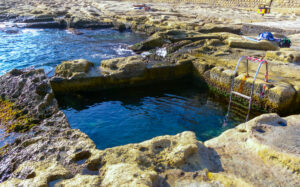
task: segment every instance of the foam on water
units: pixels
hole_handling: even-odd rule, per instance
[[[144,40],[145,36],[140,34],[136,34],[129,32],[125,32],[121,33],[117,31],[108,29],[102,30],[85,30],[79,29],[78,31],[84,34],[80,35],[75,35],[68,31],[56,29],[18,29],[18,32],[10,33],[5,31],[9,29],[16,29],[18,28],[13,28],[7,27],[8,23],[1,23],[0,36],[0,76],[14,68],[21,69],[29,67],[40,68],[45,69],[46,73],[53,76],[53,71],[56,65],[60,64],[63,61],[83,58],[95,63],[96,65],[100,65],[101,60],[106,59],[132,55],[135,53],[128,49],[128,46]]]
[[[130,45],[123,44],[119,44],[117,47],[113,48],[119,56],[123,56],[126,55],[126,56],[130,55],[134,55],[134,52],[128,48],[129,46]]]
[[[43,31],[43,29],[23,29],[20,31],[24,34],[28,34],[32,36],[37,36],[41,34],[41,31]]]

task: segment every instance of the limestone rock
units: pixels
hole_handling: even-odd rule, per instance
[[[54,180],[65,178],[69,176],[70,172],[61,165],[55,162],[50,162],[46,161],[40,162],[31,162],[27,161],[20,165],[14,173],[14,178],[8,181],[1,184],[1,186],[48,186],[48,182],[50,182]]]
[[[237,178],[242,178],[246,181],[251,181],[251,184],[255,186],[277,186],[284,183],[287,186],[295,186],[299,185],[299,170],[300,164],[299,145],[296,140],[299,133],[299,124],[300,116],[292,116],[285,118],[281,118],[276,114],[264,114],[246,123],[240,125],[233,129],[226,131],[219,137],[206,141],[205,145],[215,150],[220,157],[222,164],[225,173],[234,174]]]
[[[38,119],[42,119],[45,117],[50,116],[57,111],[58,106],[49,82],[43,70],[34,70],[24,71],[15,69],[10,72],[0,77],[0,97],[5,100],[6,99],[11,102],[21,110],[25,113],[28,113],[28,117],[30,117],[36,120]]]
[[[292,102],[295,101],[296,90],[289,84],[285,83],[281,83],[276,85],[274,85],[276,86],[268,90],[268,100],[273,108],[278,108],[285,111],[286,113],[288,110],[289,109],[293,109],[291,108],[296,107],[298,106],[293,106]]]
[[[131,57],[126,57],[116,58],[108,60],[103,60],[101,63],[101,68],[100,68],[102,72],[111,73],[116,73],[121,74],[118,76],[127,77],[132,77],[140,75],[144,72],[146,68],[146,64],[141,56],[129,56]]]
[[[132,144],[106,149],[102,151],[91,148],[85,151],[74,152],[73,160],[81,159],[86,154],[88,159],[84,165],[91,170],[100,170],[100,176],[78,174],[71,178],[65,179],[70,174],[66,169],[56,162],[43,161],[41,162],[25,162],[15,171],[13,177],[1,184],[2,186],[33,185],[37,185],[57,179],[64,179],[56,184],[56,186],[76,186],[80,185],[91,186],[151,186],[160,185],[177,186],[198,185],[221,186],[276,186],[281,183],[287,186],[295,186],[299,185],[299,170],[300,166],[299,147],[297,140],[299,133],[299,125],[300,115],[281,118],[275,114],[267,114],[258,117],[233,129],[225,131],[221,136],[207,141],[203,144],[197,141],[194,133],[190,132],[184,132],[174,136],[166,136],[156,137],[150,140],[137,144]],[[60,140],[57,143],[67,145]]]
[[[267,51],[266,54],[265,58],[268,60],[271,60],[276,61],[289,63],[296,62],[300,62],[300,53],[296,51],[290,50],[285,50],[281,49],[280,51]]]
[[[168,41],[159,36],[155,34],[156,35],[152,35],[151,37],[144,41],[136,44],[130,47],[133,51],[139,52],[146,51],[157,48],[157,47],[161,47],[163,44],[168,43]]]
[[[296,92],[295,88],[291,85],[287,83],[279,82],[266,83],[263,79],[257,78],[255,82],[253,96],[253,104],[266,109],[270,111],[274,111],[287,112],[296,111],[298,107],[296,104],[294,107],[292,103],[298,101]],[[207,63],[199,62],[195,61],[194,63],[197,71],[203,74],[206,81],[210,84],[222,91],[227,92],[229,91],[232,80],[233,70],[220,67],[215,67],[211,69]],[[253,77],[246,77],[245,72],[235,76],[234,85],[234,91],[237,91],[246,95],[250,95],[253,81]],[[266,87],[263,93],[264,84]],[[205,72],[203,71],[208,70]]]
[[[168,54],[172,53],[176,51],[182,47],[191,43],[193,41],[189,40],[184,40],[168,45],[167,48],[167,52]]]
[[[92,154],[87,163],[88,168],[93,168],[98,165],[101,166],[100,170],[100,174],[103,180],[102,183],[105,186],[118,186],[123,184],[125,186],[139,185],[144,186],[152,186],[157,178],[158,176],[157,172],[165,170],[169,168],[189,168],[193,166],[188,163],[193,162],[189,159],[194,159],[193,155],[197,154],[198,147],[200,146],[195,137],[195,134],[191,132],[184,132],[175,136],[165,136],[157,137],[139,144],[131,144],[107,149],[103,151],[92,152]],[[206,160],[208,164],[214,165],[210,161]],[[203,155],[205,155],[204,151]]]
[[[56,184],[55,183],[55,187],[74,187],[83,186],[87,187],[100,186],[101,183],[100,178],[99,176],[91,175],[85,175],[77,174],[77,175],[70,179],[67,179],[60,182]]]
[[[292,84],[296,92],[296,103],[300,103],[300,81],[293,81]],[[300,106],[297,107],[300,109]]]
[[[239,26],[234,26],[218,24],[217,25],[215,24],[205,24],[204,26],[199,28],[198,31],[202,33],[206,33],[223,32],[227,32],[236,34],[240,34],[241,30],[241,27]]]
[[[94,64],[88,61],[83,59],[78,59],[80,60],[69,61],[65,61],[56,67],[55,72],[55,76],[57,76],[67,78],[77,78],[86,76],[89,71],[91,67],[94,67]]]
[[[106,165],[110,165],[121,162],[126,163],[138,163],[140,166],[148,168],[155,168],[159,169],[159,167],[178,167],[184,164],[188,157],[195,153],[197,150],[198,145],[195,138],[195,134],[191,132],[186,132],[173,136],[163,136],[154,138],[148,141],[143,142],[139,144],[131,144],[124,146],[117,147],[109,149],[91,156],[87,162],[88,165],[93,165],[97,162],[102,162],[106,164]]]
[[[202,77],[207,70],[208,72],[208,70],[213,68],[215,66],[211,64],[205,61],[204,62],[201,58],[201,60],[197,60],[193,61],[194,71],[194,75],[196,76],[200,76]]]
[[[118,187],[133,186],[138,186],[142,187],[153,186],[154,181],[156,180],[158,176],[156,172],[155,171],[147,170],[139,168],[139,166],[135,164],[132,164],[121,163],[112,165],[106,167],[105,171],[101,169],[100,173],[104,172],[104,176],[101,184],[104,186]]]
[[[233,75],[233,70],[226,69],[222,67],[215,67],[210,70],[206,72],[204,76],[205,76],[207,81],[211,82],[212,85],[215,85],[220,87],[224,89],[229,89],[231,84],[231,78]]]
[[[241,37],[229,37],[226,41],[229,47],[236,48],[248,49],[261,50],[277,50],[279,49],[278,45],[272,42],[265,40],[264,40],[257,42],[245,39]]]

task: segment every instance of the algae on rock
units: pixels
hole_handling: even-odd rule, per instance
[[[0,125],[4,127],[8,133],[13,132],[25,132],[32,128],[32,127],[36,125],[37,124],[34,124],[33,120],[28,114],[24,114],[24,111],[17,109],[12,102],[8,102],[10,101],[0,99]]]

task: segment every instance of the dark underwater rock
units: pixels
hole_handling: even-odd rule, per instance
[[[29,23],[24,26],[27,28],[66,28],[66,25],[55,21],[51,21],[47,22],[37,22]]]

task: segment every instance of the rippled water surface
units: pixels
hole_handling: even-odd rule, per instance
[[[152,86],[100,93],[92,95],[77,95],[73,96],[59,97],[60,108],[65,112],[72,128],[77,128],[88,134],[100,149],[121,145],[140,142],[161,135],[173,135],[187,130],[195,132],[199,140],[203,141],[217,136],[225,130],[232,127],[244,120],[235,116],[225,124],[224,119],[226,111],[227,103],[223,104],[217,100],[209,93],[207,88],[197,87],[189,82],[184,81],[182,82],[170,83],[158,86]],[[82,58],[87,59],[99,65],[101,60],[116,57],[132,55],[132,51],[128,50],[128,45],[133,44],[145,39],[145,36],[127,32],[122,33],[112,30],[79,30],[84,34],[80,35],[74,35],[64,30],[50,29],[11,29],[3,28],[0,23],[0,75],[5,73],[14,68],[44,68],[47,73],[52,74],[54,67],[62,61]],[[0,128],[0,146],[4,145],[11,138],[4,136]]]
[[[95,62],[98,66],[102,59],[106,59],[123,56],[128,56],[133,54],[132,51],[128,50],[128,45],[136,43],[144,39],[145,36],[128,32],[121,33],[117,31],[107,29],[103,30],[78,30],[84,34],[80,35],[74,35],[65,30],[53,29],[25,29],[1,28],[0,26],[0,76],[13,68],[17,68],[19,69],[32,67],[37,68],[44,68],[47,73],[52,72],[56,65],[61,63],[61,61],[83,58]]]
[[[187,83],[173,83],[171,84],[142,88],[138,88],[128,89],[116,92],[105,92],[100,94],[84,96],[80,95],[72,97],[69,96],[60,98],[60,105],[67,116],[72,128],[77,128],[88,134],[100,149],[121,145],[140,142],[161,135],[173,135],[185,131],[193,131],[197,134],[198,139],[204,141],[217,136],[225,130],[233,127],[244,120],[233,115],[234,120],[230,120],[224,123],[224,118],[227,107],[226,103],[217,101],[212,94],[208,93],[207,88],[196,87]]]

